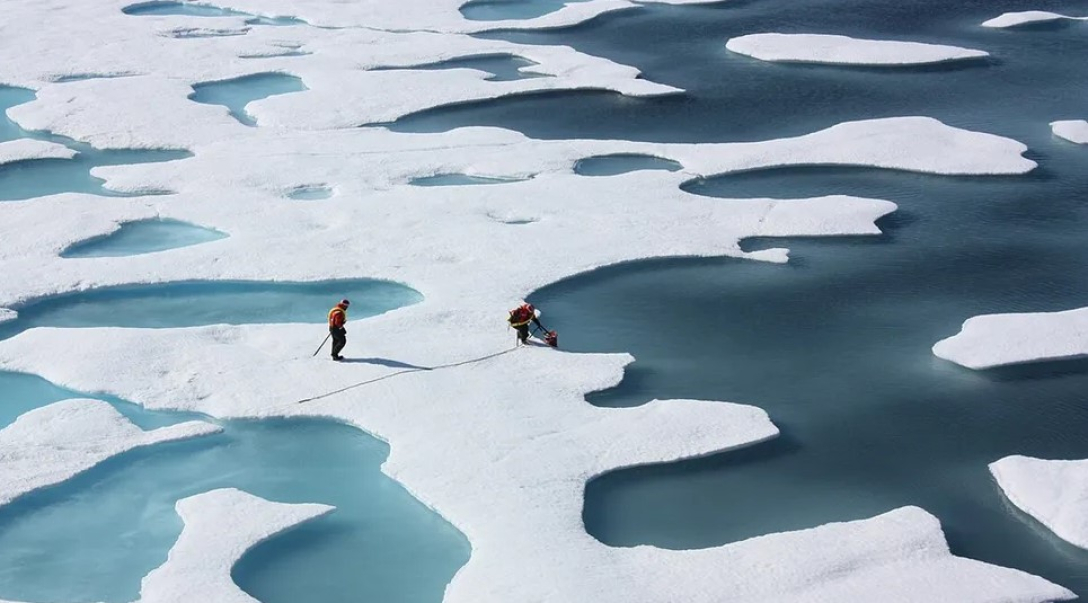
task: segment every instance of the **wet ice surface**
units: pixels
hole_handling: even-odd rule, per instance
[[[470,0],[461,6],[460,12],[468,19],[482,21],[496,21],[516,19],[529,19],[542,16],[562,9],[566,5],[586,0]]]
[[[62,257],[77,258],[102,257],[121,257],[148,253],[190,246],[221,239],[229,235],[176,220],[156,219],[123,223],[115,233],[77,243],[62,252]]]
[[[293,17],[270,17],[260,16],[207,4],[199,4],[187,2],[177,2],[164,0],[136,3],[122,9],[125,14],[137,16],[179,16],[202,17],[247,17],[247,24],[282,26],[306,24],[305,22]]]
[[[277,95],[303,91],[307,89],[300,78],[282,73],[262,73],[234,79],[195,85],[191,99],[196,102],[207,104],[221,105],[227,107],[233,117],[243,124],[249,126],[257,126],[256,120],[246,112],[245,107],[251,102]]]
[[[489,177],[460,174],[440,174],[438,175],[415,178],[409,181],[411,185],[428,187],[441,186],[487,185],[497,184],[501,184],[519,181],[520,179]]]
[[[538,65],[535,62],[511,55],[487,55],[483,56],[470,57],[417,66],[407,67],[407,69],[437,70],[456,69],[473,69],[486,72],[491,75],[484,79],[491,81],[509,81],[545,77],[550,77],[544,74],[521,69]],[[378,70],[386,70],[394,68],[384,68]]]
[[[440,601],[444,585],[468,557],[469,547],[462,536],[378,470],[389,447],[353,428],[318,420],[225,422],[223,434],[130,452],[60,486],[31,494],[0,511],[0,596],[15,600],[125,603],[136,598],[142,576],[162,563],[182,528],[173,506],[177,500],[219,487],[236,487],[261,497],[282,502],[319,502],[336,506],[336,512],[259,546],[236,567],[232,576],[241,587],[265,603],[307,600],[348,601],[363,599],[396,602]]]
[[[334,192],[332,188],[324,185],[309,185],[302,186],[292,189],[287,192],[287,197],[296,200],[317,200],[330,198]]]
[[[9,424],[21,414],[48,404],[69,398],[80,397],[80,394],[59,387],[40,377],[33,375],[0,371],[0,428]]]
[[[587,158],[577,162],[574,169],[577,174],[588,176],[611,176],[641,170],[657,170],[676,171],[682,168],[680,164],[670,160],[644,155],[607,155]]]

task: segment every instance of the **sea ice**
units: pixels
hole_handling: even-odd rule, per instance
[[[899,509],[872,519],[774,535],[699,551],[608,547],[586,534],[581,516],[586,481],[617,468],[696,457],[758,443],[778,434],[768,415],[755,407],[719,402],[668,399],[625,410],[587,405],[585,394],[617,385],[630,356],[570,354],[533,346],[515,350],[502,322],[510,304],[546,284],[606,265],[660,256],[745,256],[784,261],[781,249],[747,255],[738,244],[745,237],[875,233],[874,220],[895,208],[885,201],[840,196],[811,199],[715,199],[684,193],[679,185],[696,177],[792,165],[858,165],[950,175],[1022,174],[1035,168],[1019,142],[915,117],[850,122],[795,138],[736,144],[661,144],[606,140],[536,140],[495,128],[464,128],[441,134],[403,134],[379,128],[322,130],[395,119],[411,111],[540,90],[605,89],[644,97],[679,91],[638,77],[638,70],[566,48],[478,39],[448,32],[561,26],[637,5],[626,0],[590,0],[526,21],[469,22],[457,11],[463,1],[228,0],[222,7],[257,15],[293,15],[324,27],[248,28],[242,36],[164,39],[195,24],[190,16],[134,17],[120,12],[129,2],[17,1],[5,7],[5,23],[40,24],[48,8],[52,27],[10,27],[4,42],[20,49],[20,60],[0,62],[0,81],[33,87],[38,98],[8,111],[21,126],[60,133],[103,148],[187,148],[195,155],[182,161],[94,169],[113,191],[174,190],[173,196],[106,199],[72,193],[2,205],[0,306],[108,285],[195,280],[302,280],[372,277],[405,283],[426,296],[421,303],[351,324],[353,362],[341,364],[309,357],[325,333],[314,325],[282,324],[180,328],[35,328],[0,342],[0,366],[37,372],[69,387],[113,393],[149,407],[195,409],[219,417],[324,416],[352,424],[391,443],[383,470],[465,533],[472,545],[472,558],[447,589],[446,603],[532,601],[785,601],[1039,601],[1069,598],[1071,593],[1040,578],[950,555],[936,519],[918,509]],[[230,517],[217,495],[215,504],[181,504],[187,530],[166,564],[146,579],[144,595],[215,601],[242,595],[229,583],[229,564],[254,541],[321,511],[311,509],[281,522],[259,510]],[[126,222],[160,216],[209,225],[232,235],[216,244],[171,250],[168,256],[63,260],[57,251]],[[193,84],[271,71],[301,78],[309,90],[250,103],[249,110],[265,128],[246,128],[221,108],[190,102]],[[500,52],[524,57],[550,77],[494,83],[478,70],[375,71]],[[573,169],[582,158],[621,154],[651,155],[679,163],[680,171],[640,171],[604,178],[581,178]],[[491,187],[416,187],[411,179],[451,173],[533,178]],[[337,192],[328,202],[306,203],[284,198],[284,192],[317,183]],[[59,73],[98,73],[107,68],[140,76],[53,83]],[[493,216],[532,217],[533,236]],[[54,349],[93,350],[56,363]],[[0,456],[26,447],[24,441],[0,441]],[[246,28],[224,17],[202,28]],[[72,44],[108,34],[112,44]],[[79,444],[88,428],[64,436]],[[297,56],[242,58],[286,51]]]
[[[990,465],[990,471],[1010,501],[1023,511],[1033,517],[1063,539],[1079,547],[1088,549],[1088,460],[1071,461],[1059,460],[1046,460],[1017,455],[1006,457]]]
[[[839,35],[763,33],[742,36],[728,40],[727,47],[731,51],[765,61],[857,65],[901,66],[939,63],[979,58],[989,56],[987,52],[960,47],[912,42],[858,39]]]
[[[13,141],[0,142],[0,167],[7,164],[23,161],[39,159],[71,159],[78,153],[62,144],[52,142],[30,139],[18,139]]]
[[[0,324],[6,322],[15,320],[18,316],[17,312],[13,310],[5,308],[0,308]]]
[[[1088,307],[1060,312],[991,314],[973,317],[965,321],[959,333],[936,343],[933,347],[933,354],[971,369],[983,369],[1012,364],[1077,358],[1088,355]]]
[[[994,28],[1009,28],[1033,24],[1057,21],[1060,20],[1088,20],[1088,17],[1075,17],[1047,11],[1035,10],[1028,10],[1030,11],[1008,12],[987,21],[982,24],[983,27]]]
[[[330,513],[335,508],[319,504],[287,504],[270,502],[236,489],[214,490],[177,501],[176,508],[185,525],[176,544],[171,548],[166,562],[146,576],[142,582],[139,603],[192,603],[198,601],[221,603],[257,603],[255,599],[240,589],[231,579],[231,569],[244,553],[265,540],[295,526]]]
[[[0,505],[6,504],[28,492],[62,482],[89,469],[107,459],[132,449],[170,441],[186,439],[218,432],[220,428],[212,424],[193,421],[147,431],[141,430],[107,403],[99,400],[78,399],[62,401],[28,412],[0,431]]]
[[[1079,144],[1088,144],[1088,121],[1084,120],[1069,120],[1065,121],[1056,121],[1051,123],[1052,130],[1055,135],[1071,142]]]
[[[953,128],[928,118],[897,118],[845,123],[809,135],[763,142],[694,145],[601,141],[545,141],[494,128],[468,128],[440,134],[405,135],[377,128],[336,132],[271,132],[200,146],[195,157],[178,161],[97,168],[92,172],[114,190],[164,189],[178,191],[175,196],[87,203],[77,195],[54,196],[48,203],[13,203],[0,205],[0,220],[11,228],[0,254],[11,270],[0,284],[0,304],[10,307],[35,297],[78,289],[130,283],[184,280],[301,280],[349,278],[362,274],[403,283],[423,283],[441,306],[488,292],[491,304],[502,306],[555,279],[610,263],[666,255],[743,255],[737,241],[766,231],[769,206],[776,205],[774,220],[824,214],[820,228],[792,231],[790,235],[872,234],[874,215],[886,213],[891,206],[871,201],[874,212],[855,201],[842,205],[820,201],[733,200],[709,198],[684,192],[678,187],[691,178],[788,165],[860,165],[945,174],[1025,173],[1036,164],[1020,155],[1027,147],[1006,138]],[[93,266],[58,260],[57,253],[76,242],[114,231],[117,223],[167,217],[231,233],[213,246],[194,246],[172,251],[169,264],[149,255],[125,258],[123,272],[106,260]],[[639,171],[608,178],[585,178],[573,172],[578,160],[599,155],[632,153],[663,157],[683,165],[682,171]],[[507,254],[509,230],[486,216],[517,213],[533,206],[541,234],[520,242],[533,269]],[[459,173],[531,179],[490,187],[420,187],[407,184],[413,179],[443,173]],[[350,203],[316,204],[285,200],[282,192],[310,183],[325,183]],[[334,265],[315,272],[314,245],[345,250]],[[407,237],[388,224],[433,224],[442,224],[425,238]],[[459,278],[449,278],[435,266],[459,265]],[[265,262],[223,262],[222,257],[264,257]],[[223,124],[235,131],[253,131],[224,115]],[[48,213],[50,229],[34,228]],[[335,164],[325,160],[328,152],[338,155]],[[627,229],[609,228],[621,219]],[[385,149],[379,161],[372,149]]]
[[[584,393],[615,385],[630,358],[622,355],[558,354],[548,349],[530,348],[493,356],[509,346],[486,334],[449,346],[435,346],[428,337],[403,337],[420,320],[432,331],[465,324],[438,307],[430,315],[397,311],[350,327],[366,333],[368,355],[422,367],[436,367],[468,361],[460,366],[404,373],[381,363],[338,364],[310,359],[302,345],[316,333],[314,328],[286,325],[175,330],[94,329],[80,334],[84,344],[100,353],[70,365],[45,365],[43,350],[72,331],[38,328],[0,344],[3,365],[28,364],[68,385],[94,384],[132,395],[147,406],[201,408],[221,416],[315,414],[350,422],[394,444],[383,470],[457,525],[473,543],[473,556],[447,591],[446,602],[527,600],[546,591],[559,600],[580,600],[588,591],[598,601],[629,601],[633,591],[644,601],[719,601],[722,593],[741,593],[749,600],[991,601],[999,595],[1010,601],[1057,600],[1070,594],[1037,578],[950,555],[936,520],[920,510],[901,510],[870,520],[771,536],[700,551],[667,551],[650,547],[619,549],[606,546],[584,533],[581,517],[585,481],[614,468],[700,456],[772,438],[778,432],[763,411],[749,406],[685,400],[657,401],[631,409],[604,409],[585,404]],[[116,361],[140,346],[163,351],[159,355],[129,354],[131,361]],[[464,494],[465,490],[489,492],[487,506]],[[295,401],[347,387],[353,389],[300,404]],[[277,396],[260,398],[251,392],[256,383]],[[108,380],[100,372],[108,363],[115,370]],[[495,374],[517,374],[517,380],[494,379]],[[351,388],[354,384],[386,377],[369,385]]]
[[[84,204],[76,195],[0,209],[15,235],[0,251],[21,249],[15,265],[35,266],[0,284],[5,301],[105,284],[203,278],[306,277],[366,274],[412,284],[427,297],[420,304],[348,326],[365,337],[365,355],[423,367],[461,366],[404,373],[381,362],[340,365],[309,359],[316,329],[304,325],[220,326],[185,329],[33,329],[0,343],[0,365],[41,373],[68,386],[118,394],[151,407],[196,409],[221,417],[313,414],[341,419],[390,441],[393,450],[384,470],[462,530],[473,544],[473,557],[451,586],[447,602],[522,599],[547,590],[563,601],[606,592],[600,600],[627,600],[632,588],[661,594],[649,600],[698,600],[707,593],[750,590],[771,599],[791,588],[791,598],[831,574],[800,555],[853,564],[877,551],[891,565],[861,566],[847,581],[852,592],[886,596],[885,572],[909,575],[901,593],[958,593],[957,567],[992,577],[1014,601],[1064,597],[1063,590],[1027,575],[952,557],[942,547],[924,564],[911,563],[899,545],[876,538],[886,520],[841,526],[858,538],[832,556],[806,532],[779,536],[799,557],[781,570],[796,578],[793,588],[755,573],[718,571],[731,564],[767,562],[758,545],[743,543],[699,552],[612,549],[587,536],[581,522],[584,483],[615,468],[703,455],[770,438],[776,431],[761,410],[722,403],[667,401],[621,411],[586,405],[583,394],[618,383],[628,357],[560,354],[529,348],[511,354],[506,331],[493,328],[509,301],[570,274],[623,261],[665,255],[742,255],[737,241],[755,235],[874,234],[873,220],[895,208],[889,202],[843,197],[792,200],[707,198],[682,192],[678,186],[692,177],[791,164],[858,164],[943,173],[1022,173],[1035,167],[1017,141],[956,129],[923,117],[848,123],[802,137],[755,143],[699,145],[593,141],[539,141],[495,128],[468,128],[443,134],[409,135],[374,129],[339,132],[278,132],[199,146],[194,157],[183,161],[95,170],[115,187],[160,185],[180,191],[164,209],[184,207],[187,220],[232,232],[214,254],[198,246],[174,250],[171,262],[126,257],[124,270],[99,264],[74,270],[55,257],[55,248],[99,222],[113,224],[128,213],[150,211],[141,204]],[[641,171],[605,178],[584,178],[573,171],[583,157],[633,153],[667,158],[684,166],[680,171]],[[537,176],[497,187],[428,188],[407,185],[413,177],[450,172]],[[352,202],[317,206],[281,199],[282,191],[306,182],[327,182]],[[534,237],[518,239],[524,254],[506,254],[514,228],[489,216],[521,214],[533,207]],[[51,363],[48,349],[75,340],[97,353]],[[24,233],[20,225],[37,223],[43,211],[55,217],[56,231]],[[936,521],[915,513],[907,532],[931,521],[927,537],[944,547]],[[433,333],[454,330],[476,334],[433,346]],[[382,381],[302,404],[294,402],[373,379]],[[549,563],[548,586],[522,572]],[[406,237],[397,225],[428,227],[426,237]],[[467,492],[489,491],[489,507],[477,505]],[[316,249],[332,250],[342,259],[331,267]],[[263,258],[261,262],[222,262],[237,255]],[[717,590],[705,587],[709,567],[715,569]],[[986,600],[985,589],[957,600]],[[518,380],[494,379],[495,374],[517,374]],[[609,568],[587,577],[584,567]]]

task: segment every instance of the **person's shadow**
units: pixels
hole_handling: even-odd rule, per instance
[[[345,357],[341,362],[346,363],[364,363],[378,365],[393,368],[411,369],[420,370],[431,370],[431,367],[421,366],[383,358],[349,358]]]

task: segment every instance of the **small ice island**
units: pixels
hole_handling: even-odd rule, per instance
[[[1064,120],[1062,121],[1056,121],[1051,123],[1052,132],[1057,136],[1071,142],[1078,144],[1088,144],[1088,120]]]
[[[1009,456],[990,465],[990,471],[1010,501],[1019,508],[1033,517],[1063,539],[1081,548],[1088,549],[1088,460],[1070,461],[1038,459],[1024,456]]]
[[[973,317],[964,322],[960,333],[937,342],[933,347],[933,353],[937,356],[968,368],[979,370],[1014,364],[1073,359],[1088,356],[1088,307],[1063,312],[991,314]]]
[[[1035,10],[1008,12],[982,23],[982,27],[1001,29],[1019,27],[1065,20],[1078,21],[1086,21],[1088,17],[1075,17],[1049,11]]]
[[[899,66],[920,65],[979,59],[990,55],[984,51],[960,47],[912,42],[861,39],[838,35],[763,33],[742,36],[729,40],[726,46],[730,51],[764,61],[779,62],[869,66]]]

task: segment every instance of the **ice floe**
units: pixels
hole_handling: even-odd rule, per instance
[[[1056,121],[1051,123],[1052,132],[1057,136],[1074,143],[1081,144],[1088,144],[1088,120],[1066,120],[1064,121]]]
[[[287,504],[270,502],[236,489],[218,489],[177,501],[176,509],[185,525],[176,544],[172,547],[164,564],[151,572],[142,581],[139,603],[190,603],[196,601],[223,603],[253,603],[257,601],[239,588],[231,579],[231,567],[252,547],[290,528],[332,512],[335,508],[319,504]]]
[[[578,600],[591,591],[603,601],[629,599],[631,587],[650,594],[647,600],[706,600],[708,593],[744,590],[799,597],[805,589],[840,588],[888,600],[886,575],[903,574],[901,594],[958,593],[961,568],[990,577],[1018,602],[1060,598],[1064,591],[1030,576],[949,556],[934,519],[913,513],[903,532],[926,531],[934,555],[922,564],[911,561],[910,546],[882,539],[893,532],[884,518],[835,528],[856,538],[831,556],[815,531],[777,536],[773,554],[750,542],[696,552],[608,548],[585,533],[580,516],[586,480],[616,468],[706,455],[770,438],[777,432],[762,410],[714,402],[663,401],[632,409],[599,409],[584,402],[585,393],[617,384],[629,356],[571,354],[531,348],[515,351],[501,321],[507,304],[550,282],[607,264],[657,256],[744,255],[737,241],[755,235],[875,234],[874,220],[895,208],[885,201],[840,197],[792,200],[707,198],[683,192],[678,186],[692,177],[785,165],[865,165],[948,174],[1022,173],[1034,169],[1020,142],[958,129],[922,117],[846,123],[807,136],[765,142],[701,145],[592,141],[538,141],[495,128],[468,128],[441,134],[402,134],[376,129],[335,132],[271,132],[196,147],[194,157],[180,161],[97,169],[113,188],[164,186],[179,191],[174,199],[112,199],[90,205],[75,195],[0,206],[0,216],[17,236],[0,247],[15,276],[0,283],[0,297],[8,306],[35,296],[113,284],[193,279],[308,279],[366,275],[409,283],[427,297],[415,306],[353,323],[348,329],[363,337],[347,351],[362,361],[343,365],[309,358],[322,329],[304,325],[211,326],[186,329],[33,329],[0,343],[0,366],[39,373],[68,387],[113,393],[154,408],[186,408],[221,417],[319,415],[348,422],[391,442],[391,456],[382,469],[463,531],[473,544],[473,557],[451,585],[446,601],[510,601],[552,591],[557,600]],[[55,255],[69,243],[153,213],[232,232],[213,252],[196,246],[173,250],[169,263],[144,256],[98,259],[77,269]],[[684,166],[680,171],[641,171],[604,178],[586,178],[573,171],[583,157],[634,153],[666,158]],[[536,177],[493,187],[415,187],[411,178],[448,172]],[[730,564],[765,563],[782,548],[799,552],[795,563],[782,566],[793,582],[752,572],[720,572]],[[334,186],[339,194],[329,202],[303,203],[282,198],[283,191],[318,182]],[[46,351],[74,341],[97,352],[56,363]],[[534,236],[490,216],[522,215],[532,207]],[[43,211],[51,216],[49,232],[23,232],[22,225],[38,224]],[[829,568],[841,562],[860,568],[843,579]],[[408,372],[388,366],[382,358],[425,368]],[[473,333],[434,345],[435,333]],[[784,250],[770,250],[755,257],[783,262]],[[486,509],[468,493],[489,492]],[[547,586],[534,571],[544,563],[549,568]],[[988,593],[978,589],[962,601],[986,600]],[[719,590],[705,588],[709,567],[713,572]],[[828,561],[818,568],[800,554]],[[507,253],[516,237],[520,254]]]
[[[62,144],[52,142],[30,139],[19,139],[0,143],[0,167],[6,164],[37,159],[71,159],[78,153]]]
[[[973,317],[965,321],[959,333],[936,343],[933,347],[933,354],[971,369],[983,369],[1013,364],[1069,359],[1088,356],[1088,307],[1060,312],[991,314]]]
[[[228,0],[221,7],[260,16],[293,16],[312,24],[278,28],[248,24],[245,17],[131,16],[121,12],[131,1],[50,3],[51,28],[11,27],[4,42],[21,49],[21,60],[0,62],[0,80],[35,88],[38,98],[8,111],[23,128],[51,130],[103,148],[187,148],[194,157],[158,164],[100,167],[92,173],[116,191],[173,190],[175,196],[96,199],[72,193],[2,205],[0,304],[14,308],[31,299],[112,285],[193,280],[302,280],[372,277],[406,283],[426,296],[421,303],[350,324],[349,364],[309,357],[324,329],[298,324],[148,328],[31,329],[0,343],[0,367],[38,373],[68,387],[116,394],[148,407],[198,410],[219,417],[324,416],[354,425],[391,443],[384,471],[467,534],[473,557],[448,587],[446,602],[573,601],[720,601],[724,595],[746,600],[1045,601],[1072,596],[1044,579],[950,555],[937,519],[917,509],[899,509],[872,519],[759,538],[699,551],[607,547],[585,533],[581,515],[586,481],[614,469],[714,454],[774,438],[778,430],[762,409],[719,401],[664,400],[629,409],[602,409],[585,402],[586,393],[617,385],[632,358],[625,355],[568,354],[534,346],[515,350],[503,320],[510,303],[553,281],[619,262],[664,256],[744,256],[784,262],[784,249],[745,254],[738,241],[749,237],[877,233],[874,220],[895,208],[890,202],[841,196],[806,199],[713,199],[685,193],[679,185],[693,178],[790,165],[858,165],[950,175],[1022,174],[1036,167],[1016,141],[915,117],[849,122],[804,136],[763,142],[697,145],[598,140],[539,141],[496,128],[465,128],[439,134],[403,134],[379,128],[327,130],[391,120],[421,109],[549,90],[604,89],[638,97],[677,93],[677,89],[638,78],[638,70],[564,48],[479,39],[453,32],[562,26],[638,5],[624,0],[590,0],[524,21],[468,22],[458,10],[463,1]],[[169,561],[144,581],[145,598],[178,596],[215,601],[244,596],[229,582],[229,565],[252,543],[325,509],[269,513],[233,492],[178,505],[187,526]],[[168,217],[231,233],[230,239],[163,252],[171,255],[63,260],[57,254],[76,241],[111,232],[119,223]],[[260,127],[243,127],[224,108],[192,102],[193,84],[280,72],[301,78],[308,90],[247,104]],[[490,54],[511,54],[536,63],[532,70],[554,77],[497,82],[478,70],[380,70]],[[681,165],[678,171],[639,171],[603,178],[578,177],[573,166],[587,157],[632,154],[659,157]],[[501,186],[428,188],[410,185],[413,179],[450,173],[519,179]],[[6,23],[41,23],[43,4],[21,0],[4,7]],[[134,77],[54,83],[60,73],[100,73],[105,67]],[[337,194],[313,204],[285,198],[290,192],[317,185]],[[73,347],[94,351],[57,362],[50,350]],[[107,33],[112,44],[71,44]]]
[[[98,286],[197,279],[300,280],[350,278],[362,275],[424,286],[439,305],[487,294],[489,305],[504,305],[557,278],[612,263],[665,255],[743,255],[737,241],[759,234],[822,235],[873,233],[872,221],[893,207],[881,201],[835,203],[824,200],[716,199],[685,193],[679,186],[691,178],[788,165],[863,165],[940,174],[1025,173],[1036,165],[1022,156],[1024,145],[1005,138],[953,128],[928,118],[898,118],[845,123],[810,135],[764,142],[695,145],[599,141],[540,141],[495,128],[467,128],[447,133],[406,135],[379,129],[326,132],[271,133],[198,147],[195,157],[177,161],[97,168],[92,172],[114,190],[138,192],[147,188],[177,191],[175,196],[96,200],[92,205],[72,194],[35,202],[0,205],[0,220],[11,228],[0,254],[11,270],[0,286],[0,304],[10,307],[34,297]],[[215,245],[172,250],[169,264],[151,256],[97,259],[92,266],[59,260],[57,253],[77,242],[116,231],[116,224],[152,218],[175,219],[232,234]],[[683,165],[682,171],[640,171],[607,178],[585,178],[573,172],[579,159],[625,152],[663,157]],[[532,206],[540,235],[519,242],[526,259],[508,257],[510,231],[486,216],[519,213]],[[407,184],[413,179],[444,172],[531,179],[488,187],[420,187]],[[305,203],[282,198],[284,192],[321,182],[338,193],[327,202]],[[406,237],[390,224],[432,224],[441,216],[441,225],[424,237]],[[316,272],[315,247],[339,250],[336,265]],[[238,132],[251,130],[224,115],[223,123]],[[792,231],[776,226],[788,219],[805,226]],[[224,261],[223,257],[261,257],[263,261]],[[48,213],[50,229],[35,228]],[[607,226],[619,220],[628,226],[620,231]],[[457,266],[458,278],[447,277],[450,265]],[[380,161],[372,152],[382,147]]]
[[[139,429],[105,401],[76,399],[58,402],[22,415],[14,422],[0,431],[0,506],[28,492],[62,482],[112,457],[132,449],[170,441],[186,439],[217,432],[220,428],[212,424],[193,421],[147,431]]]
[[[0,324],[10,321],[14,320],[18,317],[18,313],[16,311],[4,308],[0,308]]]
[[[1023,511],[1033,517],[1063,539],[1079,547],[1088,549],[1088,460],[1071,461],[1059,460],[1046,460],[1017,455],[1006,457],[990,465],[991,472],[1009,500]]]
[[[1081,21],[1088,20],[1088,17],[1076,17],[1048,11],[1034,10],[1029,11],[1009,12],[1003,14],[995,18],[985,21],[981,26],[991,28],[1010,28],[1028,25],[1065,20],[1077,20]]]
[[[630,358],[620,355],[560,354],[544,348],[529,348],[494,356],[508,347],[493,341],[489,350],[476,341],[466,342],[471,349],[449,350],[424,337],[404,337],[418,317],[393,313],[350,328],[367,334],[366,354],[428,368],[469,361],[461,366],[408,372],[356,387],[351,386],[402,371],[375,363],[342,365],[310,359],[307,344],[315,329],[285,326],[145,331],[96,328],[85,333],[84,344],[99,351],[100,361],[52,367],[44,372],[67,384],[109,381],[109,387],[127,391],[152,407],[168,399],[225,415],[316,414],[350,422],[393,443],[384,471],[458,526],[473,543],[473,557],[447,590],[446,602],[530,600],[545,591],[558,600],[578,600],[590,592],[596,601],[629,601],[633,591],[644,601],[719,601],[722,593],[741,593],[746,600],[994,601],[1040,601],[1067,598],[1070,593],[1041,579],[950,555],[936,519],[918,509],[903,509],[869,520],[771,536],[700,551],[669,551],[648,547],[625,549],[605,546],[586,534],[580,518],[585,481],[614,468],[700,456],[772,438],[778,431],[762,410],[744,405],[668,399],[629,409],[604,409],[585,404],[583,394],[616,384]],[[5,355],[19,350],[34,353],[56,336],[72,337],[72,331],[36,328],[4,346]],[[95,370],[133,349],[136,340],[162,354],[131,354],[107,381]],[[295,401],[344,388],[353,389],[300,404]],[[276,396],[259,398],[245,390],[257,385]],[[427,317],[431,329],[444,329],[442,317]],[[465,492],[488,492],[487,506]],[[518,374],[517,380],[494,379],[499,374]],[[245,358],[245,379],[235,368]],[[45,368],[36,356],[25,362]]]
[[[423,95],[417,100],[406,94],[404,113],[440,105],[531,92],[572,89],[608,90],[641,96],[677,93],[677,89],[639,78],[637,69],[560,46],[529,45],[439,32],[421,26],[382,31],[370,20],[376,11],[398,16],[407,7],[369,7],[361,28],[250,27],[243,17],[133,17],[120,12],[125,3],[112,2],[91,6],[75,1],[64,5],[66,18],[51,21],[51,27],[33,34],[31,27],[6,32],[7,42],[22,49],[23,59],[0,64],[0,81],[32,88],[46,98],[19,108],[11,116],[24,127],[62,132],[51,123],[60,120],[47,106],[66,115],[64,121],[78,121],[80,115],[116,105],[124,97],[154,98],[164,104],[145,103],[139,111],[167,116],[183,110],[185,94],[178,96],[176,86],[191,86],[203,82],[228,80],[261,73],[280,72],[300,77],[311,90],[295,101],[309,106],[313,114],[327,111],[313,102],[339,101],[338,94],[374,105],[368,96],[397,95],[399,89]],[[505,82],[485,81],[475,70],[465,69],[436,73],[423,70],[367,71],[378,67],[400,67],[495,54],[514,55],[536,63],[532,71],[554,77]],[[79,80],[57,85],[57,79],[73,73],[105,73],[160,75],[161,85],[121,83],[125,78]],[[213,117],[223,112],[196,112],[175,118],[193,130],[192,139],[202,139],[201,130],[217,127]],[[7,22],[37,23],[39,8],[26,3],[8,7]],[[77,49],[64,41],[97,35],[98,31],[110,31],[112,44]],[[356,5],[312,1],[308,7],[344,18]],[[379,112],[379,121],[397,118],[391,106]],[[431,16],[442,12],[429,2],[419,10]],[[81,138],[103,148],[109,142]],[[164,44],[163,36],[187,38]],[[447,7],[462,21],[455,4]],[[71,107],[56,107],[57,102],[72,103]],[[290,11],[298,7],[290,2],[283,7]],[[626,0],[604,0],[629,6]],[[169,73],[161,73],[164,65],[171,67]],[[573,8],[582,10],[596,1]],[[49,90],[68,87],[67,92]]]
[[[990,55],[984,51],[954,46],[898,41],[860,39],[838,35],[764,33],[747,35],[731,39],[726,46],[730,51],[765,61],[780,62],[835,64],[851,65],[896,66],[931,64],[982,58]]]

